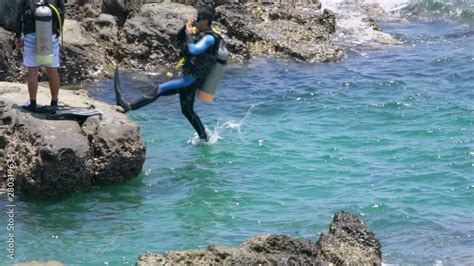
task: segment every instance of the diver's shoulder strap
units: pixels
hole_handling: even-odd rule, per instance
[[[225,65],[226,64],[230,54],[227,48],[227,43],[224,37],[221,33],[217,28],[211,28],[213,29],[207,31],[206,34],[210,34],[211,35],[216,39],[216,43],[214,49],[215,53],[217,56],[217,62]]]
[[[214,37],[215,40],[214,51],[217,53],[222,45],[225,45],[226,43],[224,40],[224,39],[220,33],[220,32],[217,28],[213,28],[211,29],[206,31],[205,34],[208,34]]]

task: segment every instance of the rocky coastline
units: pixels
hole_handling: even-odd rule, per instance
[[[186,19],[195,13],[199,1],[121,1],[117,0],[101,1],[69,0],[66,6],[67,13],[64,28],[60,75],[63,84],[77,84],[83,81],[111,78],[113,67],[117,64],[124,68],[139,70],[154,71],[174,65],[178,59],[178,51],[175,46],[176,33]],[[215,4],[217,20],[214,24],[227,38],[234,62],[257,56],[285,57],[310,63],[333,62],[343,59],[346,50],[334,40],[337,32],[336,14],[327,9],[322,9],[320,1],[265,1],[261,4],[256,1],[240,1],[245,3],[232,3],[238,1],[211,1]],[[14,26],[14,12],[1,13],[0,20],[0,81],[23,82],[24,74],[21,70],[21,54],[12,48],[12,42]],[[14,1],[0,0],[0,7],[14,11]],[[188,2],[195,5],[187,5],[175,2]],[[368,21],[366,27],[374,27]]]
[[[157,253],[146,253],[139,256],[137,266],[195,265],[378,265],[382,265],[381,246],[373,232],[369,230],[362,220],[355,215],[347,212],[342,211],[336,213],[329,227],[329,232],[321,234],[317,242],[306,239],[299,239],[283,235],[275,235],[257,236],[247,240],[238,247],[226,247],[218,245],[210,245],[205,249],[167,252],[162,255]]]
[[[101,117],[94,116],[83,120],[51,121],[22,110],[20,100],[28,99],[26,86],[14,82],[24,82],[21,54],[12,47],[14,12],[2,12],[0,22],[0,168],[5,169],[8,158],[15,158],[16,187],[24,194],[39,198],[70,194],[75,191],[88,189],[101,184],[119,183],[134,177],[140,173],[145,159],[146,148],[140,136],[140,128],[112,106],[89,98],[86,91],[61,90],[61,101],[69,105],[100,109],[105,112]],[[107,79],[112,77],[114,67],[118,65],[122,68],[158,72],[173,66],[178,59],[179,52],[175,46],[176,33],[186,19],[195,13],[197,3],[193,1],[89,0],[69,0],[67,6],[68,12],[63,34],[61,80],[63,84],[76,84],[86,81]],[[339,27],[336,22],[341,16],[328,9],[324,9],[319,1],[215,1],[217,18],[215,25],[227,38],[233,61],[246,60],[254,56],[283,57],[310,63],[325,63],[339,61],[345,57],[346,49],[338,39]],[[136,265],[228,265],[232,264],[271,265],[312,265],[329,264],[344,265],[348,264],[381,265],[381,249],[379,241],[356,215],[340,211],[334,217],[328,233],[322,234],[317,242],[280,235],[256,236],[246,241],[239,247],[226,247],[215,245],[199,250],[168,252],[164,254],[148,253],[140,255]],[[363,27],[376,32],[389,44],[392,40],[381,32],[373,20],[367,20]],[[50,99],[48,88],[41,87],[38,95],[39,101],[46,102]],[[16,2],[8,0],[0,0],[2,10],[13,10]],[[63,265],[58,262],[19,264],[20,265]],[[0,178],[0,191],[5,191],[7,180]],[[39,80],[47,80],[43,74]]]
[[[382,265],[381,244],[369,228],[364,223],[361,219],[354,214],[348,212],[340,211],[335,214],[327,233],[321,233],[318,240],[300,239],[284,235],[263,235],[253,237],[245,241],[238,247],[229,247],[218,245],[210,245],[204,249],[165,252],[164,254],[149,252],[139,255],[135,266],[160,266],[185,265],[287,265]],[[62,262],[54,261],[42,262],[38,260],[14,265],[18,266],[63,266]]]
[[[146,156],[146,148],[141,138],[139,126],[128,119],[126,115],[116,111],[114,107],[88,97],[85,90],[68,91],[64,89],[61,93],[61,101],[68,106],[92,108],[98,108],[104,113],[100,116],[91,116],[86,119],[74,120],[53,120],[45,119],[45,115],[32,113],[23,110],[21,106],[23,101],[28,98],[28,91],[25,85],[0,81],[0,169],[11,168],[16,190],[27,196],[41,198],[70,194],[77,191],[86,190],[98,185],[119,183],[137,176],[141,171]],[[49,88],[40,87],[38,93],[38,100],[44,102],[49,100]],[[0,191],[6,192],[8,175],[3,175],[0,179]],[[7,163],[13,166],[7,168]]]

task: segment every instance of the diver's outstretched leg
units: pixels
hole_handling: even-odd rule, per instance
[[[144,96],[136,101],[131,103],[126,100],[122,94],[118,66],[115,70],[114,85],[115,94],[116,98],[116,103],[123,108],[125,112],[138,109],[155,101],[160,95],[159,93],[158,95],[158,88],[154,89],[153,95],[149,96]]]
[[[129,102],[123,97],[120,83],[120,79],[118,67],[115,69],[114,86],[116,99],[116,103],[123,108],[125,112],[138,109],[153,102],[161,96],[166,96],[175,94],[179,93],[181,89],[185,88],[196,81],[196,78],[192,76],[186,76],[182,78],[175,80],[171,80],[164,83],[154,88],[153,94],[149,96],[145,96],[138,100],[132,103]]]
[[[157,99],[158,99],[160,95],[156,94],[152,95],[154,96],[144,96],[136,101],[131,103],[128,103],[128,107],[129,106],[131,110],[135,110],[147,105],[153,102]]]

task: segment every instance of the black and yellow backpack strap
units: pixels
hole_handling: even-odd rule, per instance
[[[55,16],[58,22],[57,28],[58,30],[58,32],[62,33],[63,25],[61,13],[60,9],[54,4],[53,3],[49,3],[48,5],[52,11],[54,16]]]
[[[215,40],[214,49],[214,51],[216,54],[219,49],[220,44],[222,39],[221,32],[218,28],[212,27],[210,31],[209,29],[206,33],[207,34],[209,34],[213,36]]]
[[[48,5],[52,11],[53,15],[56,19],[57,23],[57,30],[59,34],[61,37],[61,46],[63,46],[63,27],[64,17],[61,9],[55,4],[50,2]]]
[[[184,65],[186,61],[186,57],[185,56],[181,56],[175,67],[176,70],[181,69]],[[193,35],[197,34],[197,28],[195,27],[193,27],[192,32]]]

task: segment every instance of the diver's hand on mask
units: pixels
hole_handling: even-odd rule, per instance
[[[192,17],[188,19],[186,23],[186,33],[192,35],[193,33],[193,25],[195,24],[196,18],[194,17]]]

